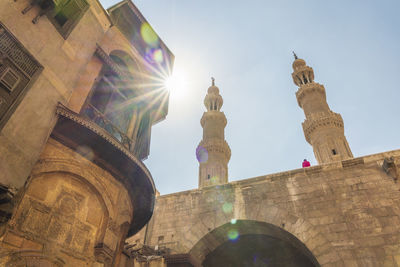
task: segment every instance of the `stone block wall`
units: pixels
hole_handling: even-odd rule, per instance
[[[385,172],[382,167],[385,158],[393,157],[396,167],[400,162],[400,150],[328,164],[232,182],[221,186],[209,187],[199,190],[186,191],[158,197],[153,217],[147,228],[142,230],[137,236],[132,237],[129,241],[140,240],[150,246],[166,247],[170,249],[172,254],[186,253],[193,254],[201,261],[222,242],[205,236],[209,233],[233,220],[245,220],[263,222],[276,226],[293,235],[307,247],[322,266],[400,266],[400,197],[399,186],[392,174]]]
[[[29,4],[29,0],[5,0],[0,2],[0,20],[24,47],[42,66],[43,70],[36,81],[27,91],[21,102],[0,132],[0,183],[18,188],[22,186],[39,156],[56,120],[55,109],[58,102],[67,104],[80,77],[92,57],[98,43],[102,40],[105,32],[111,25],[100,5],[95,1],[90,1],[91,7],[87,11],[66,40],[61,36],[46,16],[41,17],[37,24],[33,24],[32,20],[39,11],[37,6],[24,15],[20,12]]]

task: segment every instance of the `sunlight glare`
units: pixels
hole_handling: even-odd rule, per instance
[[[173,74],[169,77],[165,79],[164,85],[169,92],[170,90],[171,96],[179,97],[183,96],[185,90],[187,85],[185,78],[185,75],[174,70],[174,74]]]

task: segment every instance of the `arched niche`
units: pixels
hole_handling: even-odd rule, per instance
[[[288,266],[311,267],[319,267],[320,265],[317,260],[308,248],[298,239],[295,236],[281,228],[271,224],[263,222],[248,220],[237,220],[223,225],[209,232],[198,241],[189,252],[191,258],[196,266],[212,267],[215,266]]]
[[[106,204],[99,191],[88,181],[84,178],[75,174],[61,171],[62,172],[54,172],[40,173],[32,176],[15,214],[13,220],[18,231],[39,243],[48,246],[57,246],[69,252],[84,257],[88,255],[94,255],[94,247],[99,243],[103,243],[105,232],[109,223],[109,213]]]

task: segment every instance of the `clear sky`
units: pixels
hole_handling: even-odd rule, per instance
[[[195,150],[202,137],[200,119],[205,109],[203,100],[213,76],[224,100],[223,110],[228,120],[225,134],[232,151],[232,156],[229,165],[229,180],[234,181],[299,168],[304,157],[316,164],[312,148],[305,140],[301,124],[304,120],[304,114],[297,104],[295,93],[297,89],[291,78],[293,57],[292,49],[314,69],[315,81],[325,85],[328,103],[333,111],[341,114],[344,120],[346,137],[355,157],[392,150],[400,148],[400,84],[400,1],[345,0],[327,1],[313,0],[293,1],[281,0],[277,1],[257,0],[246,1],[232,0],[135,0],[134,2],[158,34],[175,55],[174,74],[185,80],[184,86],[171,91],[169,113],[166,119],[153,127],[150,156],[145,162],[152,174],[158,190],[163,194],[198,188],[198,164],[195,154]],[[100,0],[105,7],[115,4],[116,0]]]

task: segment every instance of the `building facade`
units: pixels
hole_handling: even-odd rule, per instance
[[[400,188],[398,183],[400,158],[400,150],[354,158],[344,134],[344,124],[341,115],[331,111],[327,103],[325,88],[314,81],[314,71],[304,60],[295,57],[292,76],[294,83],[299,87],[296,95],[299,105],[304,111],[306,119],[303,124],[305,138],[312,146],[319,165],[268,175],[229,182],[224,167],[215,173],[208,166],[220,165],[225,167],[229,157],[224,157],[228,147],[223,135],[226,119],[221,114],[222,99],[219,95],[219,89],[213,84],[208,90],[205,102],[207,110],[200,121],[204,131],[203,140],[196,151],[200,166],[199,188],[157,197],[153,216],[148,225],[129,240],[127,250],[139,266],[327,266],[400,266]],[[204,116],[210,116],[209,124],[204,123]],[[216,180],[208,179],[208,174],[216,175]],[[209,146],[207,140],[213,140],[216,146]]]
[[[130,0],[125,0],[106,10],[95,0],[8,0],[0,2],[0,233],[0,266],[129,266],[129,259],[123,252],[125,239],[133,235],[145,225],[152,215],[156,190],[150,172],[142,162],[149,154],[151,126],[167,117],[169,92],[163,87],[163,82],[171,72],[174,57],[140,12]]]

